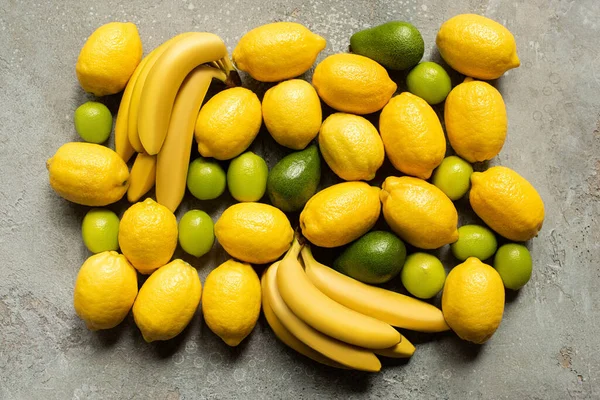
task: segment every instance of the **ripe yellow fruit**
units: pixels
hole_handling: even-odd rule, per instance
[[[229,346],[236,346],[250,334],[258,319],[261,307],[261,285],[258,276],[250,264],[238,262],[232,259],[222,264],[211,272],[206,278],[202,300],[202,309],[207,326]]]
[[[176,218],[169,209],[149,198],[133,205],[124,213],[119,226],[118,240],[121,251],[138,271],[143,274],[150,274],[155,270],[169,262],[177,246],[178,230]]]
[[[391,99],[381,112],[379,127],[386,153],[396,169],[406,174],[415,176],[426,180],[431,176],[432,172],[442,161],[445,155],[446,147],[446,142],[443,130],[437,114],[426,101],[408,92],[403,93]]]
[[[181,333],[194,316],[201,299],[202,286],[196,270],[183,260],[177,259],[160,268],[149,277],[143,285],[133,306],[133,313],[134,319],[146,342],[150,342],[158,340],[169,340]]]
[[[135,270],[123,255],[113,251],[106,251],[94,255],[88,258],[81,267],[76,280],[74,292],[74,305],[76,313],[86,324],[89,330],[110,329],[122,322],[129,312],[138,292],[137,275]]]
[[[81,142],[71,142],[63,145],[58,149],[54,156],[47,160],[46,166],[48,170],[50,184],[57,194],[69,201],[88,206],[104,206],[120,200],[127,191],[129,184],[129,171],[126,164],[113,150],[101,145]]]
[[[260,26],[249,31],[241,38],[233,52],[232,57],[238,69],[247,72],[256,80],[266,82],[275,82],[296,77],[308,71],[315,61],[317,56],[326,46],[326,40],[322,37],[313,33],[301,24],[290,22],[277,22]]]
[[[442,297],[442,310],[446,321],[453,331],[462,339],[478,344],[484,343],[494,334],[501,322],[504,309],[505,291],[501,277],[495,269],[474,257],[470,257],[463,263],[453,268],[446,279]]]
[[[124,89],[130,77],[141,60],[142,54],[142,43],[136,25],[132,23],[111,22],[100,27],[91,34],[82,48],[76,64],[76,73],[81,86],[84,90],[98,96],[103,96],[117,93]]]
[[[459,156],[470,162],[476,162],[489,160],[496,156],[502,148],[505,141],[507,130],[507,114],[503,99],[499,91],[489,84],[481,81],[469,81],[458,85],[451,91],[446,100],[444,114],[446,129],[451,146]]]
[[[265,93],[262,104],[262,115],[266,126],[273,139],[281,145],[296,150],[304,149],[317,135],[322,121],[322,112],[320,100],[314,88],[308,82],[298,79],[292,79],[281,83],[271,88]]]
[[[486,17],[474,14],[462,14],[451,18],[442,25],[436,37],[436,43],[442,57],[453,69],[467,76],[479,79],[490,80],[498,78],[508,70],[519,66],[520,62],[517,53],[515,40],[511,32],[502,25]]]
[[[542,227],[545,214],[543,201],[537,191],[526,179],[510,168],[501,166],[495,166],[483,172],[476,172],[471,175],[471,189],[469,197],[470,203],[476,214],[492,229],[506,238],[515,241],[526,241],[536,236]]]
[[[384,182],[380,196],[383,204],[383,213],[386,221],[395,233],[412,245],[424,249],[435,249],[458,240],[458,215],[455,207],[451,200],[437,187],[421,179],[406,176],[402,177],[389,176]]]
[[[342,246],[360,237],[370,230],[376,223],[381,211],[381,204],[379,200],[379,188],[371,186],[364,182],[343,182],[329,187],[315,194],[306,204],[299,217],[302,234],[312,243],[318,246],[328,248]]]
[[[235,87],[221,92],[211,98],[200,110],[195,127],[195,136],[200,154],[204,157],[212,157],[222,161],[234,158],[247,149],[257,135],[262,122],[261,103],[257,96],[247,88]]]
[[[355,114],[368,114],[378,111],[386,105],[398,87],[390,78],[386,70],[376,62],[366,57],[354,54],[341,53],[329,56],[317,65],[314,72],[312,82],[322,100],[331,107],[339,111]]]
[[[318,138],[320,151],[330,168],[341,178],[348,181],[363,180],[372,180],[383,163],[385,155],[383,142],[376,128],[366,119],[360,116],[343,113],[336,113],[329,116],[322,124]]]

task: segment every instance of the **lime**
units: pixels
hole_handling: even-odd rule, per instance
[[[453,201],[457,200],[464,196],[470,187],[470,179],[473,169],[469,163],[462,159],[456,156],[450,156],[445,158],[433,173],[432,183],[446,194]]]
[[[187,186],[192,195],[201,200],[209,200],[217,198],[224,192],[226,184],[226,176],[224,171],[218,163],[214,161],[209,161],[201,157],[197,157],[189,166],[187,181]]]
[[[452,88],[450,78],[444,68],[434,62],[422,62],[410,71],[406,79],[408,90],[415,95],[420,97],[432,105],[438,104],[445,100]]]
[[[483,226],[475,225],[465,225],[458,228],[459,237],[457,241],[451,244],[451,248],[452,252],[457,259],[464,261],[470,257],[475,257],[482,261],[488,259],[496,252],[497,246],[497,241],[493,232],[489,229]]]
[[[528,282],[531,276],[532,270],[532,259],[529,251],[524,245],[513,243],[503,245],[499,248],[494,259],[494,267],[499,273],[506,288],[514,290],[518,290]]]
[[[423,299],[428,299],[433,297],[443,288],[446,277],[446,273],[440,260],[436,257],[426,253],[419,252],[409,255],[406,259],[401,274],[401,279],[402,283],[408,292],[414,296]]]
[[[179,243],[181,247],[185,252],[194,256],[199,257],[209,252],[213,245],[214,241],[214,235],[213,222],[209,215],[203,211],[197,210],[190,210],[184,214],[179,223],[178,227]]]
[[[119,248],[118,241],[118,236],[120,220],[118,216],[113,212],[109,210],[100,208],[93,208],[85,215],[82,224],[82,234],[83,242],[90,252],[94,253],[98,253],[110,250],[115,251]]]
[[[237,201],[244,202],[254,202],[260,200],[266,191],[267,179],[269,171],[266,162],[259,156],[252,152],[246,152],[231,161],[227,173],[227,180],[228,188],[231,194]]]
[[[104,142],[109,138],[112,128],[112,116],[109,109],[102,103],[89,101],[83,104],[76,109],[74,116],[75,129],[82,139],[87,142],[99,144]]]

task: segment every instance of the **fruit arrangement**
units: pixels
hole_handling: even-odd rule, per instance
[[[74,286],[74,309],[90,330],[114,328],[132,311],[135,322],[147,342],[173,339],[192,321],[201,302],[205,324],[229,346],[236,346],[252,332],[262,310],[267,322],[281,342],[310,359],[332,367],[373,372],[381,370],[379,357],[408,358],[417,349],[405,336],[406,330],[432,333],[452,330],[462,339],[480,344],[490,339],[503,320],[505,290],[518,290],[530,280],[533,260],[524,243],[537,235],[544,221],[544,203],[529,181],[508,167],[471,164],[493,159],[502,149],[507,133],[507,113],[501,93],[484,80],[496,79],[519,64],[514,37],[504,26],[480,15],[462,14],[445,21],[435,41],[446,64],[467,77],[454,88],[445,67],[423,59],[424,42],[417,28],[407,22],[393,21],[355,33],[350,39],[351,53],[329,55],[316,65],[311,83],[299,78],[312,67],[327,41],[298,23],[278,22],[256,27],[243,36],[230,57],[224,42],[215,33],[187,32],[171,38],[142,58],[142,42],[134,24],[113,22],[96,29],[81,50],[76,68],[81,88],[99,97],[123,91],[114,129],[115,150],[102,145],[111,136],[113,117],[101,102],[88,102],[75,109],[75,129],[84,141],[63,144],[47,162],[50,185],[62,198],[91,208],[82,221],[82,241],[93,255],[82,264]],[[215,238],[231,258],[210,272],[203,285],[194,266],[173,257],[178,245],[195,258],[211,252]],[[217,199],[227,190],[236,201],[214,222],[204,210],[190,210],[177,219],[176,212],[187,193],[201,201]],[[291,150],[269,170],[266,160],[248,150],[263,124],[276,143]],[[459,214],[454,202],[468,195],[469,204],[484,224],[458,226]],[[238,70],[259,81],[274,83],[261,98],[243,86]],[[449,271],[431,251],[445,246],[460,263]],[[321,184],[322,158],[340,182],[324,188]],[[388,70],[406,70],[407,92],[400,93]],[[315,248],[325,248],[336,257],[330,268],[312,256]],[[386,157],[397,172],[386,175],[380,187],[368,184],[380,174]],[[125,198],[132,204],[120,217],[105,206]],[[399,280],[409,295],[376,286]],[[206,100],[212,81],[220,81],[222,90]],[[443,104],[444,128],[432,105]],[[190,160],[195,140],[200,157]],[[325,117],[321,101],[335,111]],[[378,127],[370,122],[372,113],[379,113]],[[138,274],[149,276],[138,289]],[[441,309],[433,301],[441,292]],[[386,228],[377,225],[382,215]]]

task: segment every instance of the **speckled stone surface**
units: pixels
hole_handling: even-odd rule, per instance
[[[261,0],[75,1],[52,2],[1,0],[0,13],[0,163],[0,399],[292,399],[367,398],[426,399],[600,399],[600,221],[600,71],[600,3],[596,0],[459,0],[329,1],[319,0]],[[60,199],[49,187],[44,161],[64,142],[78,140],[71,118],[76,107],[89,98],[78,86],[74,68],[78,52],[87,37],[98,25],[115,20],[137,23],[146,52],[181,31],[204,30],[221,34],[231,51],[242,34],[253,27],[277,20],[299,21],[328,39],[328,46],[318,59],[347,49],[352,32],[394,19],[409,20],[421,30],[426,44],[425,59],[440,60],[434,45],[436,31],[445,19],[464,12],[481,13],[505,24],[516,36],[522,66],[495,82],[505,98],[509,117],[509,135],[501,154],[489,164],[509,165],[535,184],[545,202],[547,217],[541,234],[529,244],[535,262],[532,280],[523,290],[508,297],[504,320],[492,340],[480,348],[466,344],[451,334],[409,336],[417,345],[416,355],[408,362],[386,362],[381,373],[372,375],[328,369],[301,357],[278,342],[262,317],[251,336],[236,348],[229,348],[206,327],[199,313],[180,337],[167,343],[145,344],[131,317],[114,330],[95,333],[88,331],[72,310],[73,285],[79,267],[89,254],[80,240],[80,223],[87,209]],[[196,266],[202,279],[227,256],[217,244],[210,255],[198,260],[185,258]],[[251,149],[265,156],[271,166],[283,155],[264,131]],[[188,198],[177,215],[189,208],[203,208],[216,218],[231,199],[225,195],[220,202],[204,203]],[[463,200],[458,205],[463,221],[476,221]],[[245,77],[245,83],[262,95],[265,88]],[[118,95],[103,100],[116,113]],[[457,264],[441,251],[448,268]],[[111,208],[122,213],[126,206],[123,201]],[[395,79],[403,86],[402,74]]]

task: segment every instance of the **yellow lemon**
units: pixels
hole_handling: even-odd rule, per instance
[[[362,117],[350,114],[336,113],[329,116],[322,124],[319,134],[319,147],[324,159],[332,170],[341,178],[348,181],[359,180],[370,180],[374,178],[377,171],[383,163],[385,155],[383,142],[377,130],[369,121]]]
[[[149,198],[131,206],[124,213],[119,226],[118,240],[121,251],[138,271],[143,274],[150,274],[155,270],[169,262],[177,246],[178,230],[176,218],[168,208]]]
[[[314,72],[312,82],[322,100],[331,107],[339,111],[355,114],[368,114],[378,111],[386,105],[398,87],[390,78],[385,68],[376,62],[366,57],[354,54],[341,53],[329,56],[317,65]]]
[[[160,268],[149,277],[143,285],[133,306],[133,313],[134,319],[146,342],[150,342],[158,340],[169,340],[181,333],[194,316],[200,302],[202,290],[202,286],[196,270],[183,260],[177,259]]]
[[[371,186],[364,182],[343,182],[329,187],[315,194],[306,204],[300,215],[300,225],[303,235],[312,243],[318,246],[328,248],[342,246],[360,237],[370,230],[378,220],[381,209],[381,204],[379,200],[379,188]]]
[[[507,116],[504,102],[500,93],[488,83],[480,81],[470,81],[458,85],[451,91],[446,100],[444,114],[446,129],[451,146],[458,155],[470,162],[476,162],[489,160],[496,156],[502,148],[505,141],[507,130]]]
[[[136,271],[122,254],[112,251],[106,251],[89,257],[81,267],[76,280],[74,292],[74,305],[76,313],[86,324],[89,330],[109,329],[118,325],[126,317],[134,302],[138,291]]]
[[[249,31],[241,38],[233,52],[232,57],[238,69],[247,72],[256,80],[266,82],[275,82],[296,77],[308,71],[315,61],[317,56],[326,46],[326,40],[322,37],[313,33],[303,25],[292,22],[277,22],[260,26]]]
[[[130,77],[141,60],[142,54],[142,43],[136,25],[132,23],[111,22],[100,27],[90,35],[80,52],[76,66],[76,73],[81,86],[84,90],[98,96],[108,95],[117,93],[124,89]]]
[[[408,92],[404,92],[390,100],[380,114],[379,127],[386,153],[396,169],[406,174],[415,176],[426,180],[431,176],[432,172],[444,159],[446,148],[446,141],[440,121],[435,112],[426,101]]]
[[[229,346],[236,346],[250,334],[258,319],[261,307],[261,286],[259,278],[250,264],[238,262],[232,259],[222,264],[208,274],[206,278],[202,300],[202,309],[207,326]]]
[[[383,213],[386,221],[395,233],[412,245],[424,249],[435,249],[458,240],[458,232],[457,228],[458,218],[457,210],[451,200],[437,187],[421,179],[406,176],[402,177],[396,177],[390,176],[384,181],[381,193],[381,200],[383,204]]]
[[[62,145],[53,156],[47,160],[46,166],[48,170],[50,184],[57,194],[72,202],[88,206],[104,206],[120,200],[126,192],[129,186],[129,171],[126,164],[113,150],[101,145],[81,142],[73,142]]]
[[[463,263],[453,268],[448,275],[445,282],[442,298],[442,309],[446,322],[461,339],[481,344],[487,341],[497,329],[502,319],[504,308],[505,292],[502,280],[498,272],[493,268],[474,257],[470,257]]]
[[[202,108],[198,116],[195,128],[195,135],[200,154],[204,157],[211,157],[221,160],[227,160],[236,157],[248,148],[257,135],[262,122],[261,103],[257,96],[250,90],[241,87],[237,87],[222,91],[211,98]]]
[[[512,169],[501,166],[495,166],[483,172],[476,172],[471,175],[471,189],[469,197],[470,203],[476,214],[492,229],[506,238],[515,241],[526,241],[536,236],[542,227],[545,214],[543,201],[534,187],[524,178]]]
[[[223,247],[231,256],[243,261],[255,264],[265,264],[276,260],[289,248],[293,239],[293,230],[285,214],[277,208],[266,204],[251,202],[246,202],[233,205],[226,209],[216,223],[214,227],[215,236]]]
[[[442,24],[436,38],[436,43],[442,57],[453,69],[467,76],[487,80],[497,79],[508,70],[519,66],[520,62],[517,53],[515,40],[511,32],[502,25],[486,17],[474,14],[462,14],[451,18]]]
[[[281,83],[271,88],[265,93],[262,104],[262,115],[266,126],[273,139],[282,146],[297,150],[303,149],[317,136],[322,120],[322,112],[320,100],[314,88],[308,82],[298,79],[292,79]]]

